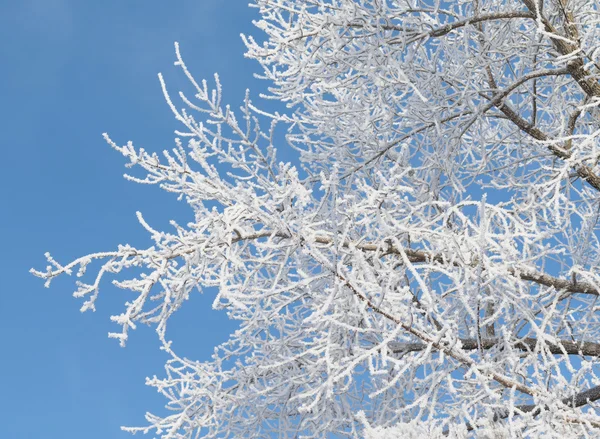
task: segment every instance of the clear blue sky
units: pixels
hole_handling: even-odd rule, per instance
[[[120,313],[126,295],[105,283],[95,313],[79,314],[80,301],[72,297],[74,278],[57,279],[48,291],[41,281],[28,273],[29,267],[45,268],[44,252],[49,251],[61,262],[95,251],[112,250],[120,243],[143,247],[150,244],[146,234],[138,224],[134,212],[139,209],[151,224],[165,228],[171,218],[184,222],[192,218],[189,209],[158,188],[138,185],[122,179],[124,159],[104,143],[100,133],[107,131],[118,144],[131,140],[139,147],[158,152],[173,145],[174,122],[160,92],[157,73],[162,71],[174,92],[185,82],[174,66],[173,41],[179,41],[187,63],[197,78],[211,78],[214,71],[220,74],[228,103],[239,105],[248,86],[256,97],[265,84],[251,77],[260,67],[243,56],[244,48],[238,33],[257,33],[250,23],[256,12],[247,7],[247,1],[191,0],[106,0],[101,2],[66,0],[11,0],[0,2],[0,50],[1,142],[4,166],[0,175],[2,210],[0,225],[3,234],[0,295],[0,325],[2,393],[0,400],[0,437],[8,439],[33,438],[123,438],[131,436],[118,430],[120,425],[144,425],[144,410],[160,410],[165,400],[144,384],[145,376],[161,375],[164,358],[152,329],[143,327],[133,333],[125,350],[106,334],[118,328],[110,323],[108,315]],[[171,324],[171,336],[182,355],[207,360],[215,344],[224,340],[231,326],[224,315],[210,311],[211,298],[196,294]]]

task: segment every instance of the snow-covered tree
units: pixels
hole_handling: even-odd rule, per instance
[[[163,377],[147,381],[167,397],[170,416],[147,415],[148,426],[130,431],[152,431],[162,438],[324,437],[408,438],[599,437],[600,433],[600,241],[600,82],[600,3],[588,0],[253,0],[261,15],[256,39],[243,35],[248,57],[259,61],[270,84],[270,98],[287,104],[285,114],[258,109],[247,96],[239,111],[222,104],[219,80],[196,82],[176,48],[177,63],[193,88],[192,94],[170,94],[161,78],[165,98],[180,125],[174,148],[160,156],[106,139],[139,172],[127,177],[133,181],[157,185],[186,201],[196,220],[165,231],[155,230],[137,213],[154,244],[146,249],[127,246],[83,257],[64,265],[47,255],[49,268],[32,273],[49,281],[62,274],[83,276],[88,262],[102,260],[101,269],[87,281],[78,282],[75,296],[84,299],[83,310],[93,309],[104,273],[119,274],[115,285],[136,294],[113,319],[122,331],[111,335],[125,344],[129,330],[141,323],[153,325],[169,357]],[[195,291],[217,292],[213,306],[239,322],[239,329],[204,362],[179,357],[169,342],[167,322]],[[297,166],[281,162],[277,152],[285,148],[297,153]],[[277,126],[285,128],[285,142],[274,134]]]

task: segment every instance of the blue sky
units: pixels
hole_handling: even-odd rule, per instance
[[[0,2],[0,54],[2,61],[0,92],[2,97],[0,138],[4,165],[0,177],[2,212],[0,224],[3,235],[0,296],[0,340],[3,351],[0,372],[3,379],[0,432],[1,438],[119,438],[132,437],[118,429],[122,425],[144,425],[145,410],[161,410],[163,398],[144,384],[145,376],[160,375],[165,360],[152,329],[142,327],[133,333],[125,350],[106,334],[118,328],[109,322],[109,315],[119,313],[126,298],[122,292],[105,283],[94,313],[79,314],[80,301],[72,297],[74,278],[58,279],[49,290],[27,270],[45,267],[44,252],[49,251],[61,262],[95,251],[112,250],[120,243],[143,247],[149,245],[148,237],[136,220],[135,211],[139,209],[153,226],[166,227],[170,218],[183,222],[192,218],[189,209],[156,187],[140,186],[122,179],[124,159],[105,144],[100,134],[107,131],[119,145],[131,139],[136,146],[157,152],[173,146],[173,131],[177,126],[161,95],[157,74],[162,71],[172,91],[184,86],[184,78],[174,66],[173,42],[179,41],[187,64],[199,80],[219,72],[228,103],[239,105],[248,86],[255,97],[267,85],[251,77],[260,66],[244,58],[240,32],[257,34],[250,22],[256,16],[245,1],[193,0],[162,1],[150,0],[108,0],[101,2],[66,0],[23,0]],[[214,345],[224,340],[232,325],[224,315],[210,310],[212,297],[196,295],[171,323],[170,335],[181,354],[198,359],[208,359]]]

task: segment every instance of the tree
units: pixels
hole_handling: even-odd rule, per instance
[[[182,128],[172,151],[160,156],[105,139],[143,173],[129,180],[156,185],[185,199],[195,215],[195,222],[158,232],[137,215],[155,243],[147,249],[121,245],[116,251],[91,254],[62,266],[48,254],[49,269],[31,272],[47,281],[102,260],[101,270],[88,282],[79,282],[75,296],[85,299],[82,310],[93,309],[104,273],[123,273],[116,285],[137,295],[114,320],[122,330],[112,335],[124,344],[137,323],[154,325],[169,359],[165,377],[148,381],[167,397],[171,416],[148,415],[149,426],[130,431],[155,431],[164,438],[221,437],[595,437],[600,434],[600,316],[596,302],[600,292],[600,165],[599,3],[586,0],[477,0],[460,2],[421,0],[255,0],[265,41],[244,37],[249,56],[262,65],[272,98],[287,103],[288,115],[256,109],[248,95],[238,113],[221,103],[221,86],[195,82],[176,47],[177,63],[193,87],[193,99],[180,92],[181,104],[174,104],[161,77],[164,96]],[[167,339],[167,322],[195,289],[219,288],[213,304],[241,325],[207,362],[179,358]],[[278,162],[277,147],[296,150],[300,166]],[[287,132],[284,146],[274,130],[282,124]],[[144,269],[141,276],[124,275],[132,267]]]

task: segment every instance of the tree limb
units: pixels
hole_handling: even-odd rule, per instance
[[[555,343],[547,341],[543,342],[545,347],[550,353],[558,355],[579,355],[595,357],[600,357],[600,343],[590,342],[580,342],[565,340],[560,340]],[[476,350],[480,347],[487,350],[504,343],[503,339],[482,338],[481,342],[481,346],[478,346],[478,340],[474,338],[462,338],[460,339],[462,350]],[[427,349],[428,345],[421,343],[406,343],[392,342],[387,345],[391,352],[395,354],[413,352],[418,352]],[[535,350],[540,340],[533,338],[525,338],[515,342],[512,346],[522,351],[529,352]]]

